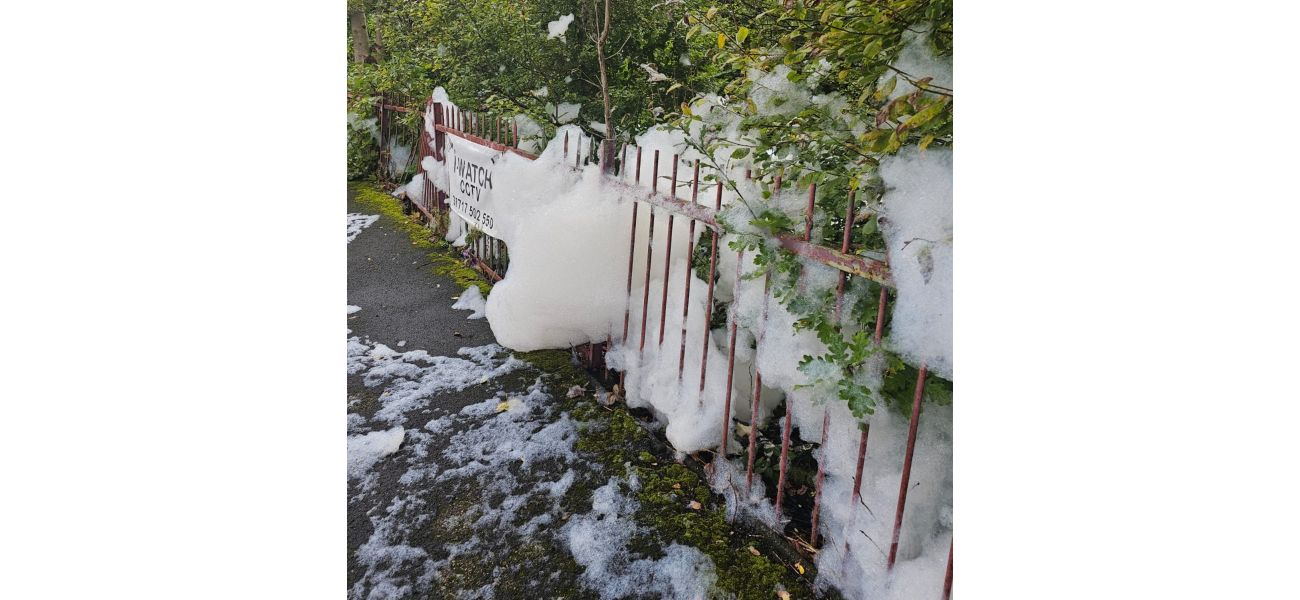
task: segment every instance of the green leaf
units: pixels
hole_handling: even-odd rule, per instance
[[[893,92],[897,84],[897,75],[890,77],[885,83],[878,87],[873,97],[877,101],[884,101]]]
[[[872,60],[879,54],[883,44],[883,38],[877,35],[872,41],[868,42],[863,51],[864,57],[868,60]]]
[[[747,147],[742,147],[734,150],[731,155],[731,158],[736,159],[744,158],[746,156],[750,153],[751,149]]]
[[[947,104],[947,97],[934,102],[910,117],[902,124],[902,128],[907,129],[911,129],[923,125],[941,113]]]

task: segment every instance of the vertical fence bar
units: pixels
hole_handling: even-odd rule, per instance
[[[684,360],[689,312],[689,306],[691,282],[691,266],[693,261],[694,245],[693,247],[696,221],[692,218],[689,223],[688,238],[688,244],[685,256],[685,271],[683,301],[683,314],[681,328],[679,358],[678,381],[682,378],[684,367]],[[691,204],[698,204],[699,177],[699,160],[695,159],[692,182]]]
[[[699,398],[698,403],[702,405],[707,372],[708,352],[710,344],[712,314],[715,279],[714,274],[716,268],[717,246],[719,239],[719,231],[710,228],[711,239],[710,244],[710,257],[705,308],[703,316],[704,321],[702,341],[702,349],[700,373]],[[723,187],[722,181],[718,181],[716,188],[715,210],[720,210]]]
[[[793,416],[791,404],[787,398],[786,407],[786,419],[783,427],[780,465],[776,497],[774,510],[778,523],[780,522],[785,485],[787,477],[788,455],[792,426],[792,418]]]
[[[762,376],[758,366],[758,349],[763,339],[768,307],[767,302],[767,297],[770,291],[770,272],[765,276],[764,285],[762,315],[755,343],[755,375],[753,387],[751,410],[751,434],[749,442],[751,455],[755,453],[757,433],[757,414],[760,403],[762,384]],[[746,474],[747,484],[752,480],[752,460],[747,466]],[[783,451],[782,460],[784,461],[785,454]],[[779,519],[779,508],[777,512]]]
[[[887,288],[882,285],[878,301],[878,307],[875,328],[874,339],[877,346],[881,343],[885,318],[885,313],[887,302]]]
[[[870,422],[862,422],[860,426],[860,438],[854,478],[854,486],[850,504],[856,506],[859,498],[862,481],[862,473],[866,452],[870,426]],[[887,299],[887,288],[882,285],[878,303],[877,317],[874,334],[874,342],[878,347],[882,340],[884,321]]]
[[[718,455],[725,460],[727,449],[731,415],[731,404],[734,370],[735,349],[737,334],[737,323],[734,311],[729,315],[730,325],[730,334],[726,388],[722,421],[721,443]],[[736,281],[733,296],[733,304],[739,295],[744,249],[737,251]],[[752,465],[754,458],[752,443],[748,462]],[[751,482],[747,480],[747,491]]]
[[[811,236],[813,224],[814,208],[815,195],[817,185],[815,182],[810,184],[807,205],[805,215],[805,223],[804,242],[811,242]]]
[[[850,190],[846,211],[845,222],[845,227],[842,239],[841,252],[848,253],[850,248],[855,210],[855,190]],[[839,271],[836,292],[836,299],[834,307],[834,320],[838,323],[841,317],[844,290],[847,278],[847,274],[843,271]]]
[[[860,492],[862,481],[862,474],[870,427],[869,423],[864,422],[860,424],[860,437],[855,471],[853,492],[851,498],[851,505],[855,508],[860,496]]]
[[[951,594],[953,575],[953,550],[952,541],[950,541],[950,551],[947,564],[943,588],[942,600],[948,600]]]
[[[376,111],[378,116],[379,126],[379,148],[377,154],[377,172],[381,181],[385,179],[384,168],[384,151],[386,147],[387,134],[386,117],[386,113],[383,104],[384,97],[381,95],[380,99],[376,105]]]
[[[636,238],[636,225],[639,202],[633,201],[629,252],[628,263],[627,290],[627,301],[625,304],[625,314],[622,339],[621,337],[621,342],[626,344],[630,318],[630,303],[634,265],[634,261]]]
[[[667,230],[664,269],[664,275],[662,283],[661,312],[659,327],[659,333],[657,345],[661,346],[664,339],[666,320],[666,303],[670,281],[671,263],[672,241],[674,230],[674,212],[668,211]],[[674,153],[671,180],[671,196],[676,199],[677,176],[679,163],[678,155]]]
[[[653,254],[653,240],[655,213],[653,205],[648,205],[649,217],[648,222],[649,226],[647,246],[645,280],[643,291],[643,299],[641,333],[639,352],[643,352],[645,343],[645,336],[648,319],[649,286]],[[651,184],[652,194],[656,191],[657,185],[659,158],[659,150],[655,150],[653,163]]]
[[[629,254],[627,294],[625,305],[625,316],[623,332],[621,343],[626,347],[628,340],[631,294],[631,284],[634,267],[636,220],[639,202],[632,201],[633,209],[632,229]],[[635,174],[637,182],[639,183],[642,152],[642,148],[637,146]],[[619,374],[619,384],[626,394],[626,368]],[[625,161],[621,169],[621,175],[626,179],[628,170]],[[626,159],[626,143],[623,152]]]
[[[814,505],[812,514],[810,538],[810,545],[816,546],[819,533],[819,520],[825,472],[825,459],[817,461],[818,465],[814,493]],[[804,239],[805,243],[811,243],[813,221],[815,206],[816,183],[812,182],[809,187],[808,198],[805,213],[805,224]],[[824,453],[827,443],[829,419],[829,410],[823,409],[823,425],[820,438],[819,447]]]
[[[756,453],[756,442],[758,434],[757,417],[761,394],[761,374],[757,372],[757,365],[756,367],[755,388],[752,396],[751,407],[750,434],[748,442],[748,457],[746,471],[746,485],[748,491],[752,485],[753,469]]]
[[[632,203],[632,215],[628,263],[628,272],[626,288],[627,290],[627,297],[625,303],[625,315],[621,343],[626,344],[628,337],[628,332],[630,321],[630,307],[634,266],[634,260],[636,240],[636,223],[639,203],[635,199]],[[641,149],[638,148],[637,155],[638,167],[640,162]],[[626,146],[624,149],[624,155],[626,155]],[[625,167],[623,172],[627,173]]]
[[[436,130],[436,126],[443,125],[445,118],[443,105],[440,103],[433,104],[433,117],[435,125],[434,142],[434,148],[435,158],[440,161],[445,160],[444,154],[445,134],[442,130]]]
[[[891,542],[890,552],[888,558],[888,568],[892,569],[896,559],[908,488],[917,432],[922,405],[923,387],[927,372],[926,364],[923,362],[920,367],[915,390],[907,444],[903,467],[900,482],[900,487]]]
[[[774,511],[779,523],[788,465],[788,455],[792,425],[792,405],[788,397],[786,403],[787,420],[783,429],[779,467],[778,488]],[[755,351],[755,396],[761,392],[761,374],[758,368],[758,347],[761,342],[766,325],[767,309],[767,300],[770,293],[770,270],[765,277],[763,297],[762,323],[760,327],[759,336]],[[774,195],[779,195],[782,184],[782,174],[776,174],[774,182]]]
[[[819,520],[822,497],[822,491],[825,477],[824,460],[818,460],[818,469],[815,482],[814,503],[811,520],[810,546],[816,547],[819,531]],[[828,438],[829,416],[829,411],[823,410],[823,421],[819,448],[825,453],[826,444]]]

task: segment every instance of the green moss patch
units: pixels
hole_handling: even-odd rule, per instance
[[[348,184],[354,192],[354,198],[366,211],[386,217],[399,230],[406,234],[411,240],[413,246],[426,251],[433,274],[452,280],[463,290],[472,285],[479,287],[485,297],[491,289],[492,284],[486,281],[477,271],[465,264],[457,257],[455,249],[446,242],[435,238],[429,228],[403,213],[401,201],[382,190],[377,184],[370,182],[352,182]]]
[[[633,472],[642,486],[634,494],[641,505],[634,518],[647,529],[634,537],[631,546],[634,551],[651,558],[663,556],[662,549],[674,542],[694,547],[710,557],[718,572],[716,596],[722,598],[775,598],[778,585],[800,599],[815,597],[811,584],[812,574],[809,561],[802,561],[806,576],[795,571],[792,561],[779,558],[793,555],[789,549],[778,549],[779,538],[746,525],[727,523],[723,499],[712,492],[702,474],[675,461],[671,450],[640,425],[623,404],[605,408],[596,403],[589,393],[577,398],[564,400],[564,407],[579,424],[578,449],[612,473]],[[565,385],[560,391],[591,381],[563,351],[545,351],[556,353],[545,357]],[[528,361],[538,352],[518,356]]]

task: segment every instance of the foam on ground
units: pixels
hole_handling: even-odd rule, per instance
[[[398,352],[383,344],[364,341],[354,336],[348,340],[348,375],[361,373],[366,387],[386,386],[379,400],[381,406],[374,418],[396,424],[404,424],[404,414],[416,408],[426,406],[431,396],[442,391],[453,390],[459,391],[516,370],[526,364],[512,356],[501,359],[496,357],[505,349],[495,344],[471,348],[462,348],[458,351],[459,357],[433,356],[422,350]]]
[[[358,213],[348,213],[347,232],[347,241],[349,243],[359,235],[363,230],[371,225],[379,219],[379,215],[366,215]]]
[[[404,430],[401,426],[386,430],[376,431],[361,435],[348,437],[348,474],[350,478],[359,478],[365,475],[372,465],[382,458],[396,452],[404,438]]]
[[[464,291],[452,306],[453,309],[460,310],[468,310],[472,312],[466,319],[479,319],[484,318],[485,302],[478,287],[471,285]]]
[[[718,578],[712,560],[695,548],[674,543],[664,549],[664,556],[658,559],[635,558],[628,547],[639,526],[632,518],[638,506],[637,500],[624,494],[621,488],[638,489],[635,477],[627,481],[612,476],[607,484],[594,491],[590,513],[575,515],[561,530],[575,559],[586,568],[582,580],[592,589],[598,591],[602,600],[644,596],[681,599],[705,599]]]

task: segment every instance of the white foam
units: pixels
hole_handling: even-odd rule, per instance
[[[574,21],[574,16],[571,12],[570,14],[561,16],[555,20],[548,23],[547,26],[548,32],[547,39],[554,39],[558,38],[562,41],[565,41],[565,35],[569,26]]]
[[[350,242],[358,236],[361,232],[379,219],[379,215],[367,215],[356,213],[348,213],[347,234],[347,242]]]
[[[934,148],[924,151],[909,148],[881,160],[880,174],[887,187],[882,228],[888,242],[891,272],[897,285],[898,299],[893,309],[889,338],[891,346],[913,364],[926,363],[930,370],[948,379],[953,378],[952,333],[953,225],[952,216],[952,151],[946,148]]]
[[[380,459],[397,451],[403,441],[405,432],[401,426],[386,430],[376,431],[361,435],[348,437],[348,473],[350,478],[360,478]]]
[[[561,530],[576,561],[586,568],[581,579],[588,587],[598,592],[603,600],[643,595],[680,599],[707,599],[717,577],[715,567],[711,559],[695,548],[674,543],[663,549],[665,555],[658,559],[634,558],[628,544],[639,529],[632,517],[638,506],[636,500],[623,494],[620,488],[625,483],[619,478],[611,478],[607,484],[594,491],[590,513],[575,515]],[[635,490],[636,484],[633,478],[630,487]]]
[[[348,374],[362,374],[364,386],[373,387],[385,385],[385,391],[379,398],[380,407],[375,416],[377,420],[398,424],[403,422],[405,413],[428,404],[431,395],[448,390],[460,391],[513,371],[526,364],[512,356],[502,359],[495,358],[504,349],[496,344],[458,350],[459,357],[433,356],[422,350],[398,352],[384,345],[350,337],[348,343]]]
[[[471,285],[462,292],[459,298],[452,306],[453,309],[460,310],[469,310],[473,312],[466,318],[471,319],[480,319],[484,317],[485,301],[477,285]]]

